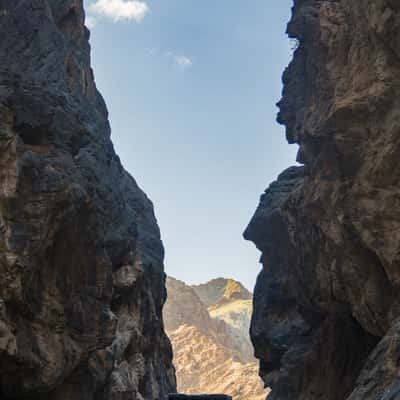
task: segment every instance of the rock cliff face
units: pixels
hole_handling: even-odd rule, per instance
[[[267,394],[258,375],[258,368],[249,339],[249,329],[251,309],[251,294],[241,285],[233,280],[219,279],[200,286],[189,286],[172,278],[167,279],[168,299],[165,309],[165,314],[166,327],[174,349],[174,363],[176,367],[178,386],[179,391],[190,394],[211,393],[226,393],[232,396],[236,400],[263,400]]]
[[[400,2],[391,0],[341,0],[335,1],[295,0],[292,18],[288,26],[289,36],[299,41],[293,61],[283,75],[284,89],[278,120],[285,125],[288,142],[300,144],[298,159],[304,166],[290,168],[279,177],[262,196],[260,204],[245,233],[246,238],[253,241],[262,252],[263,269],[258,279],[252,325],[252,338],[261,366],[261,375],[272,390],[269,400],[302,399],[348,400],[400,399],[399,335],[400,235],[400,141],[399,137],[400,125]]]
[[[0,0],[0,338],[0,399],[87,400],[164,399],[168,392],[176,392],[170,344],[164,333],[161,314],[165,296],[162,243],[151,203],[132,178],[122,167],[111,142],[106,106],[96,89],[90,64],[89,33],[85,27],[82,0]]]

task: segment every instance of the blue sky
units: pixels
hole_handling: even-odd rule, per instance
[[[149,0],[145,2],[121,0],[86,0],[88,23],[91,27],[92,60],[97,84],[107,103],[110,114],[113,141],[125,167],[132,174],[154,203],[166,251],[166,271],[170,274],[189,283],[200,283],[219,276],[236,278],[252,289],[259,270],[259,253],[252,244],[242,239],[242,233],[256,208],[260,195],[282,170],[294,163],[296,148],[286,143],[283,128],[275,122],[277,110],[275,104],[281,98],[281,73],[292,57],[291,44],[284,33],[290,13],[291,0],[270,1],[262,0],[243,1],[233,0]]]

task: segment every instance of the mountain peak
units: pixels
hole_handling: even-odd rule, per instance
[[[223,296],[223,298],[229,300],[233,300],[242,299],[247,300],[252,298],[252,294],[239,282],[231,279],[228,279],[225,286],[225,290]]]
[[[252,298],[252,294],[239,282],[235,280],[231,279],[223,278],[217,278],[203,284],[197,285],[192,286],[203,303],[207,305],[207,307],[214,306],[222,302],[237,300],[249,300]]]

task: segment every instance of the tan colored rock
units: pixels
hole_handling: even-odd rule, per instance
[[[225,299],[231,300],[232,298],[243,299],[251,299],[252,297],[251,293],[239,282],[232,279],[218,278],[203,284],[197,285],[192,286],[195,291],[202,301],[207,307],[215,305]]]
[[[264,399],[269,391],[264,390],[262,382],[258,375],[258,364],[252,355],[248,329],[250,322],[251,300],[242,300],[252,295],[238,283],[231,280],[223,280],[224,288],[220,288],[222,280],[209,283],[201,286],[201,297],[209,306],[208,310],[198,294],[198,286],[189,286],[181,282],[169,277],[167,281],[168,299],[165,307],[164,316],[173,347],[178,387],[179,392],[189,394],[216,393],[223,393],[232,396],[234,400],[259,400]],[[223,296],[225,292],[238,294],[237,288],[243,288],[239,291],[247,296]],[[207,298],[208,293],[212,299]]]
[[[264,400],[267,393],[264,389],[262,382],[258,375],[258,363],[254,362],[244,363],[236,359],[229,348],[225,348],[197,329],[193,326],[183,325],[169,335],[174,349],[174,363],[176,367],[177,385],[180,392],[190,394],[213,393],[225,393],[232,396],[234,400]]]

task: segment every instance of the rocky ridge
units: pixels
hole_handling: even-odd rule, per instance
[[[233,280],[219,279],[200,286],[190,286],[172,278],[168,277],[167,282],[168,298],[165,308],[164,315],[167,331],[172,343],[179,391],[188,394],[213,393],[225,393],[232,396],[236,400],[260,400],[265,398],[267,392],[263,388],[262,383],[258,376],[258,365],[253,355],[249,337],[249,329],[251,309],[251,294],[241,285]]]
[[[254,361],[254,350],[249,339],[250,322],[252,309],[252,295],[241,283],[231,279],[218,278],[202,285],[194,285],[193,288],[200,298],[208,307],[208,312],[213,321],[223,321],[225,328],[230,339],[233,343],[233,346],[240,351],[242,360],[251,362]]]
[[[288,35],[298,41],[293,60],[283,76],[284,88],[278,120],[285,125],[288,142],[299,144],[298,161],[305,166],[291,168],[282,173],[261,198],[260,204],[245,233],[245,238],[254,242],[262,253],[261,261],[263,265],[256,287],[251,333],[263,379],[272,389],[269,400],[371,400],[400,398],[399,371],[399,273],[400,235],[399,193],[400,171],[398,161],[400,150],[399,132],[400,20],[400,3],[391,0],[361,1],[343,0],[335,1],[295,0],[292,18],[288,26]]]
[[[163,260],[164,252],[152,204],[133,179],[122,167],[111,141],[107,110],[103,100],[96,88],[90,62],[89,32],[84,25],[83,0],[0,0],[0,238],[0,399],[83,400],[164,399],[169,392],[175,392],[175,380],[170,343],[163,331],[162,308],[165,298]]]
[[[224,301],[230,302],[234,299],[250,300],[252,299],[252,295],[241,283],[231,279],[222,278],[218,278],[210,281],[206,283],[197,285],[193,285],[192,287],[203,303],[208,307],[217,305]]]

